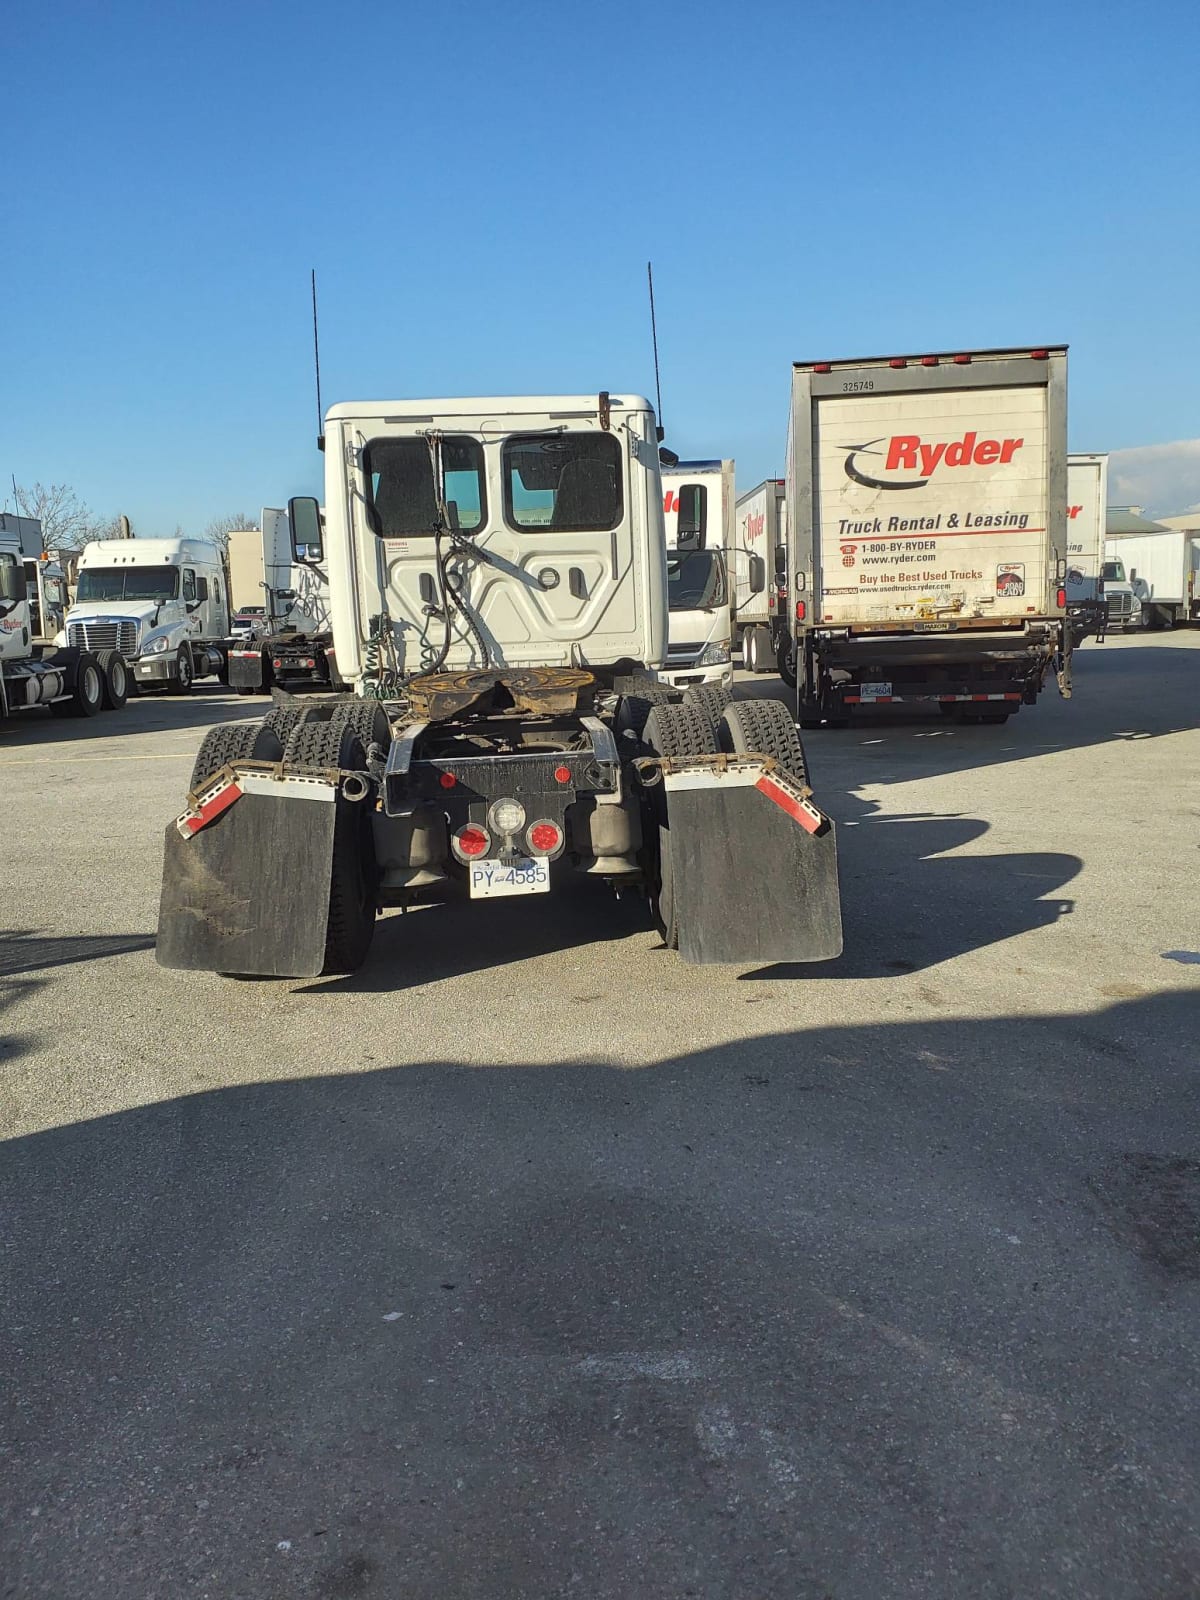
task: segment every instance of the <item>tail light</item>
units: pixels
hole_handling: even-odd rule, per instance
[[[958,354],[953,357],[954,364],[963,365],[971,364],[972,358],[970,354]]]
[[[800,600],[796,602],[795,614],[797,621],[804,621],[806,617],[806,601]]]
[[[458,829],[452,837],[452,848],[460,860],[469,861],[486,855],[491,845],[490,835],[481,825],[470,823]]]
[[[1056,604],[1059,609],[1064,609],[1067,601],[1066,591],[1064,587],[1059,587],[1056,596]]]
[[[564,829],[556,822],[549,819],[540,819],[530,826],[526,835],[526,841],[531,854],[540,857],[553,857],[560,853],[565,841]]]

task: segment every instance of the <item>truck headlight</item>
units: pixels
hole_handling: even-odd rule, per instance
[[[169,638],[165,635],[159,635],[147,641],[144,645],[141,654],[154,654],[165,653],[170,647]]]
[[[700,655],[697,664],[702,667],[719,665],[727,663],[731,660],[730,644],[727,640],[719,642],[712,642],[705,646]]]

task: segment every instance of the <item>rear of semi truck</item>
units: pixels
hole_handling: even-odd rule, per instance
[[[844,725],[859,708],[888,703],[936,706],[970,720],[1001,721],[1035,699],[1052,671],[1064,696],[1070,693],[1070,635],[1066,623],[1067,525],[1066,348],[1054,347],[809,363],[794,365],[787,478],[791,617],[801,723]]]
[[[290,502],[290,544],[328,575],[333,632],[346,691],[299,701],[283,696],[263,720],[215,727],[202,743],[182,811],[166,828],[157,956],[163,966],[289,977],[355,969],[366,959],[378,909],[425,901],[527,896],[530,916],[546,916],[544,895],[592,878],[644,895],[666,947],[690,962],[825,961],[841,952],[835,828],[814,802],[803,748],[789,710],[777,699],[738,705],[720,684],[665,685],[655,676],[667,657],[670,585],[655,412],[642,396],[591,395],[358,402],[334,407],[325,420],[326,525],[314,498]]]

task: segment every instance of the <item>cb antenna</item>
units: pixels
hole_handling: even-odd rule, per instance
[[[657,439],[660,444],[665,437],[662,415],[661,388],[657,339],[654,290],[652,268],[652,263],[648,260],[647,268],[654,362],[656,391],[657,427]]]
[[[319,450],[324,451],[325,443],[323,428],[323,412],[321,400],[321,394],[316,279],[315,269],[311,270],[315,376],[316,382],[316,397],[318,416],[318,433],[317,442]]]

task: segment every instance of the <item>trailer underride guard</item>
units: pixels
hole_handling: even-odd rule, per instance
[[[796,722],[781,701],[737,702],[715,685],[672,690],[651,674],[666,649],[666,565],[655,423],[647,401],[601,398],[410,402],[334,407],[326,422],[326,523],[334,637],[348,692],[300,699],[278,692],[264,721],[216,727],[202,743],[183,812],[167,826],[157,956],[164,966],[293,978],[355,971],[366,959],[379,909],[438,899],[542,895],[577,874],[645,895],[666,947],[691,962],[806,962],[832,959],[842,951],[834,826],[814,803]],[[291,504],[294,543],[312,555],[322,537],[315,500]]]

